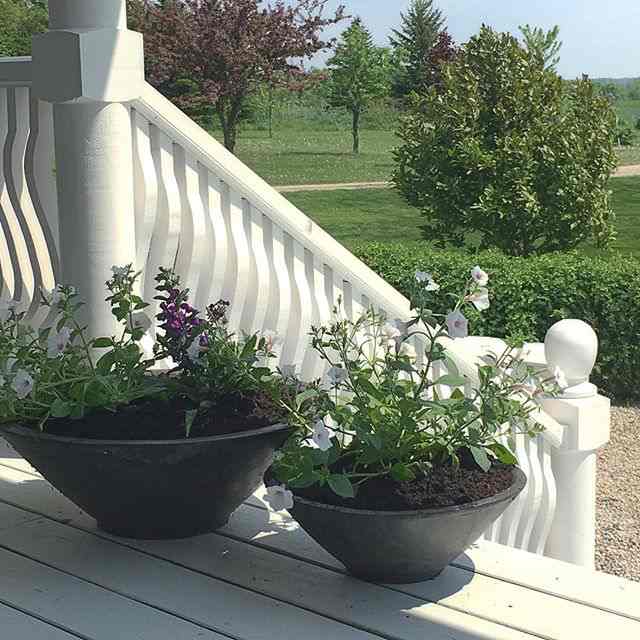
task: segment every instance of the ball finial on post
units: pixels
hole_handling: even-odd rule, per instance
[[[563,373],[567,380],[568,386],[563,392],[562,397],[569,398],[582,398],[596,396],[597,388],[588,381],[595,364],[598,352],[598,338],[592,327],[583,321],[574,319],[567,319],[556,323],[549,330],[546,335],[544,344],[546,358],[549,368],[553,372],[557,368]]]

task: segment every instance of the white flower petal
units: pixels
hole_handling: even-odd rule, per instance
[[[336,366],[332,366],[327,372],[327,376],[332,385],[336,386],[342,383],[347,379],[348,375],[347,371],[341,367]]]
[[[489,293],[487,289],[483,287],[479,287],[478,289],[469,296],[468,300],[472,302],[476,308],[480,311],[487,310],[490,306]]]
[[[334,432],[326,426],[323,420],[318,420],[314,425],[312,436],[313,445],[322,451],[326,451],[332,447],[331,439],[335,436]]]
[[[478,266],[475,266],[471,271],[471,276],[476,283],[480,286],[483,287],[487,285],[489,280],[489,275]]]
[[[567,389],[569,385],[565,374],[559,366],[556,366],[553,373],[556,382],[558,386],[561,390]]]
[[[18,370],[11,386],[19,399],[24,399],[31,393],[34,387],[34,381],[30,374],[26,371],[21,369]]]
[[[267,487],[267,493],[264,499],[273,511],[280,511],[292,508],[294,503],[293,500],[293,495],[291,491],[287,490],[284,485],[276,485],[274,486]]]
[[[446,318],[446,323],[449,335],[452,338],[466,338],[468,335],[468,319],[458,310],[448,314]]]

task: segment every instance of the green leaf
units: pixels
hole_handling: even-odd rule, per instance
[[[392,466],[391,471],[391,477],[397,482],[401,482],[410,481],[415,479],[415,474],[412,469],[403,463],[397,463]]]
[[[298,408],[301,407],[304,402],[318,395],[318,389],[307,389],[296,396],[296,403]]]
[[[445,375],[439,378],[434,384],[438,385],[453,387],[462,386],[466,383],[466,379],[462,376],[449,374],[445,374]]]
[[[185,428],[186,438],[190,437],[192,427],[195,419],[198,413],[198,409],[194,409],[185,411]]]
[[[491,463],[488,457],[486,452],[483,448],[471,446],[469,449],[475,461],[482,470],[486,472],[491,468]]]
[[[355,490],[350,480],[347,476],[335,474],[332,474],[328,479],[328,483],[333,492],[344,498],[351,498],[355,497]]]
[[[72,408],[71,404],[59,398],[52,403],[50,415],[55,418],[62,418],[67,417],[71,414]]]
[[[499,443],[493,443],[489,448],[494,454],[498,460],[504,464],[511,465],[517,465],[518,461],[516,457],[508,448],[503,445]]]
[[[92,345],[95,348],[107,348],[112,346],[113,342],[112,338],[101,337],[93,340]]]

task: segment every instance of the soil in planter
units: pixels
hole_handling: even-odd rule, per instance
[[[355,499],[340,498],[327,487],[320,488],[316,487],[295,491],[296,495],[318,502],[357,509],[388,511],[416,510],[467,504],[474,501],[493,496],[508,489],[513,481],[512,467],[496,463],[486,473],[476,466],[464,465],[457,469],[450,467],[435,468],[429,476],[408,482],[398,483],[389,478],[375,478],[360,486]]]
[[[170,402],[158,401],[146,401],[123,407],[116,412],[100,411],[77,420],[65,419],[51,420],[47,422],[45,430],[49,434],[80,438],[112,440],[169,440],[185,438],[185,412],[193,407],[187,401],[182,399],[176,399]],[[194,421],[190,434],[191,438],[221,435],[246,431],[271,425],[282,421],[282,416],[268,398],[260,396],[249,396],[237,394],[226,398]]]

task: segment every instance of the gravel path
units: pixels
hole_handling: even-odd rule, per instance
[[[612,412],[612,431],[610,443],[600,452],[598,460],[596,564],[599,570],[640,582],[640,405],[625,407],[613,407]]]

